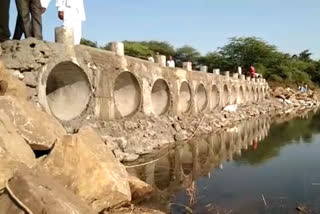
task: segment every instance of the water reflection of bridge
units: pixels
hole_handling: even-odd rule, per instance
[[[271,119],[267,117],[263,118],[260,118],[250,121],[243,122],[236,126],[213,134],[204,138],[197,138],[177,147],[166,156],[162,158],[158,161],[148,165],[129,169],[130,173],[135,175],[153,186],[155,190],[153,196],[150,200],[155,202],[160,207],[167,207],[170,199],[177,192],[192,185],[193,181],[200,177],[206,176],[210,176],[210,172],[215,168],[221,168],[223,161],[232,160],[234,155],[239,155],[240,157],[243,150],[247,150],[249,146],[253,146],[266,137],[270,128]]]

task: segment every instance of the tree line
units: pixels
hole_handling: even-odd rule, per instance
[[[125,54],[131,56],[143,59],[146,59],[149,54],[153,56],[158,53],[162,55],[173,56],[177,67],[182,67],[182,63],[186,61],[192,62],[195,69],[199,69],[200,65],[207,65],[209,73],[218,68],[223,71],[237,72],[238,66],[242,67],[244,74],[248,72],[251,65],[255,67],[258,73],[262,74],[269,82],[274,82],[289,85],[296,85],[305,83],[311,86],[320,86],[320,60],[315,60],[311,58],[312,54],[309,50],[303,50],[301,53],[293,54],[284,53],[277,49],[277,47],[257,37],[234,37],[229,39],[228,43],[224,46],[219,48],[215,51],[203,55],[197,50],[191,46],[187,45],[179,48],[175,48],[170,43],[162,41],[123,41],[125,48]],[[82,39],[81,44],[97,48],[101,48],[106,50],[110,50],[110,43],[103,46],[98,46],[97,42],[93,42],[86,39]]]

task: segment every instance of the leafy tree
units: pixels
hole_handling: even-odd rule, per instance
[[[230,62],[231,67],[229,69],[234,71],[239,65],[247,69],[252,65],[257,64],[267,64],[266,60],[273,55],[276,51],[276,46],[270,45],[264,41],[258,38],[254,37],[242,37],[238,38],[234,37],[230,39],[230,43],[221,48],[219,52],[224,58]]]
[[[309,50],[305,50],[303,51],[299,54],[299,55],[298,59],[302,61],[309,62],[311,61],[311,58],[310,58],[312,54],[312,53],[309,52]]]
[[[149,54],[153,54],[152,50],[149,49],[149,47],[139,42],[124,41],[124,46],[125,54],[129,56],[138,57],[136,58],[146,59]]]
[[[94,42],[90,40],[83,38],[82,38],[80,42],[80,44],[92,47],[97,48],[98,46],[97,42]]]
[[[199,64],[198,61],[201,56],[200,52],[199,52],[194,48],[190,46],[186,45],[182,47],[177,49],[175,57],[177,66],[179,66],[181,67],[183,62],[192,62],[194,66],[197,66]]]
[[[140,43],[148,47],[154,54],[159,53],[161,55],[169,56],[173,56],[175,55],[175,51],[174,47],[167,42],[159,41],[144,41]]]

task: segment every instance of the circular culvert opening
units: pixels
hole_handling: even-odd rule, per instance
[[[240,86],[240,88],[239,93],[240,91],[239,95],[238,104],[240,104],[245,103],[245,99],[244,90],[242,86]]]
[[[246,103],[249,103],[251,101],[250,94],[250,90],[247,86],[245,95],[246,97]]]
[[[200,84],[197,89],[196,93],[196,97],[197,105],[198,110],[202,111],[206,108],[207,104],[207,94],[205,88],[203,84]]]
[[[214,109],[219,105],[220,101],[220,96],[219,91],[216,85],[213,85],[212,88],[212,108]]]
[[[223,90],[223,105],[225,106],[229,104],[229,91],[227,85],[224,85]]]
[[[231,97],[232,101],[231,99],[231,104],[236,104],[237,102],[237,91],[234,85],[232,88]]]
[[[170,94],[168,84],[162,79],[158,79],[154,84],[152,88],[151,97],[152,101],[153,111],[158,115],[160,115],[166,113],[169,107],[170,99]]]
[[[191,105],[191,90],[189,84],[186,82],[182,82],[180,89],[179,98],[179,102],[180,110],[184,113],[188,111],[190,109]]]
[[[87,76],[83,70],[78,66],[71,62],[62,62],[54,67],[50,73],[47,80],[46,87],[46,94],[48,105],[53,115],[59,119],[64,121],[68,121],[80,116],[82,112],[86,109],[90,99],[91,93],[90,84]]]
[[[122,117],[129,116],[133,114],[138,111],[140,105],[141,99],[141,92],[140,87],[138,81],[134,75],[132,73],[128,72],[122,72],[116,79],[114,87],[114,98],[116,107]]]

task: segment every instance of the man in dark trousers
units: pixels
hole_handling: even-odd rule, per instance
[[[13,38],[13,39],[17,40],[21,39],[23,32],[26,38],[33,37],[42,40],[42,16],[41,18],[42,10],[40,0],[16,0],[17,10],[18,10],[18,14],[15,31]]]
[[[9,23],[9,14],[10,0],[0,0],[0,42],[2,42],[8,40],[10,36]]]

